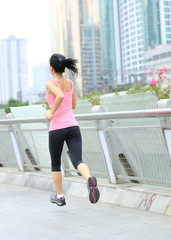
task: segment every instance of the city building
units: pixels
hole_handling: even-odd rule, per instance
[[[65,56],[72,57],[78,59],[79,65],[78,65],[80,73],[75,80],[70,74],[70,78],[74,81],[76,88],[77,93],[80,93],[90,91],[94,89],[98,89],[100,90],[104,87],[104,83],[102,65],[102,59],[100,27],[99,5],[99,1],[95,0],[62,0],[56,1],[54,0],[52,5],[55,4],[56,14],[57,15],[53,14],[52,21],[56,21],[58,23],[52,24],[52,27],[57,25],[56,34],[56,47],[53,48],[58,52],[62,52]]]
[[[41,64],[34,67],[33,68],[32,72],[33,80],[33,84],[31,88],[30,89],[30,100],[28,100],[32,103],[38,102],[42,102],[45,101],[45,96],[46,88],[45,86],[46,82],[52,79],[52,76],[49,70],[49,65],[47,64]]]
[[[51,34],[52,44],[51,42],[52,50],[52,54],[55,53],[60,53],[66,56],[67,57],[71,57],[75,59],[78,59],[78,66],[80,73],[77,77],[78,78],[74,78],[70,72],[66,70],[66,72],[65,76],[70,79],[73,80],[77,94],[81,93],[82,91],[82,86],[81,63],[81,59],[80,38],[79,15],[79,9],[78,0],[61,0],[51,0],[50,10],[51,22],[50,27],[51,25]]]
[[[171,0],[166,1],[164,0],[155,0],[151,1],[147,0],[118,0],[118,7],[120,27],[121,51],[122,64],[123,72],[123,77],[124,83],[138,81],[143,79],[145,70],[149,67],[149,64],[146,64],[146,59],[145,52],[151,49],[155,49],[161,45],[166,45],[171,43]]]
[[[100,25],[99,6],[98,1],[94,0],[87,0],[89,1],[83,0],[79,0],[79,9],[80,17],[79,15],[80,37],[81,60],[82,85],[83,89],[83,92],[88,92],[93,90],[94,89],[100,90],[104,87],[105,83],[103,85],[103,80],[102,53],[101,44]]]
[[[171,0],[159,0],[160,16],[160,24],[161,40],[161,44],[164,45],[171,44]]]
[[[143,8],[144,24],[144,28],[145,50],[146,50],[154,48],[157,46],[161,45],[161,25],[160,16],[161,12],[160,11],[160,7],[159,3],[163,1],[157,0],[150,1],[146,0],[144,0],[143,3]]]
[[[54,30],[53,34],[53,50],[64,53],[64,55],[73,57],[79,60],[79,66],[81,75],[75,80],[76,88],[80,92],[85,92],[90,91],[95,88],[100,90],[106,87],[133,82],[145,80],[145,72],[148,66],[146,63],[146,51],[157,48],[159,46],[163,46],[171,44],[171,0],[154,0],[152,1],[146,0],[61,0],[51,0],[53,3],[52,17],[53,21],[52,26]]]
[[[135,0],[131,0],[127,1],[123,0],[118,0],[119,23],[120,30],[121,48],[122,69],[123,71],[123,83],[126,83],[141,80],[141,79],[145,66],[144,60],[145,42],[144,33],[145,35],[144,26],[143,1]]]
[[[169,45],[167,45],[159,46],[153,49],[151,49],[145,52],[146,67],[148,71],[151,70],[157,75],[156,69],[159,69],[163,67],[161,66],[165,66],[169,69],[168,70],[166,74],[167,74],[167,78],[171,79],[171,44]]]
[[[102,0],[99,0],[100,16],[100,25],[102,56],[103,63],[102,68],[102,75],[105,85],[109,86],[110,85],[115,85],[119,83],[121,83],[121,68],[120,43],[120,32],[118,18],[118,2],[116,1],[110,0],[106,1]]]
[[[9,38],[0,40],[0,103],[2,104],[6,104],[10,98],[13,98],[19,101],[23,102],[28,100],[28,76],[27,55],[27,47],[26,40],[24,39],[18,39],[14,37],[16,36],[9,36]]]

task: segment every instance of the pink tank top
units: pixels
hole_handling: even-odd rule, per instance
[[[63,92],[60,87],[58,83],[54,80],[52,80],[56,85],[63,93],[64,94],[64,98],[62,102],[56,111],[51,121],[50,122],[49,131],[58,130],[56,129],[61,129],[74,126],[78,126],[78,124],[73,114],[72,109],[72,105],[73,87],[73,83],[71,80],[72,88],[70,92]],[[54,95],[47,94],[47,91],[46,93],[46,100],[48,103],[50,107],[50,109],[52,109],[56,96]]]

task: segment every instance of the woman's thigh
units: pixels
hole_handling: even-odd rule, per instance
[[[78,126],[73,126],[75,127],[70,128],[68,132],[66,142],[70,153],[71,159],[72,162],[75,168],[82,162],[82,141],[80,129]]]
[[[51,159],[52,171],[58,171],[60,170],[61,162],[61,156],[65,139],[66,137],[66,130],[64,129],[60,129],[58,130],[50,131],[49,134],[49,148]]]

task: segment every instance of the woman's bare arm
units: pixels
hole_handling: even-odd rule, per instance
[[[72,103],[72,109],[75,109],[76,107],[76,97],[74,85],[73,86],[73,90]]]
[[[58,108],[62,102],[64,98],[64,94],[62,92],[52,81],[48,81],[46,84],[46,86],[50,93],[54,94],[56,97],[53,107],[50,112],[50,114],[49,112],[46,116],[47,120],[49,120],[50,121]]]

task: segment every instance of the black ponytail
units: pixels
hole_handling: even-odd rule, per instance
[[[56,73],[61,73],[65,72],[65,68],[68,68],[70,70],[73,75],[78,75],[78,68],[76,64],[79,62],[77,61],[79,60],[70,58],[66,59],[63,55],[59,54],[53,54],[51,57],[49,63],[50,61],[50,66],[52,66]]]
[[[78,68],[76,64],[78,63],[78,60],[76,59],[69,58],[64,60],[63,61],[63,62],[65,66],[65,67],[69,69],[73,75],[78,75]]]

